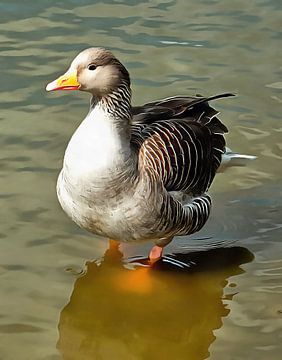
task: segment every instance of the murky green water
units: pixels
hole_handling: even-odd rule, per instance
[[[0,360],[103,359],[202,359],[225,360],[260,359],[277,360],[281,358],[282,342],[282,257],[281,228],[282,196],[281,49],[281,2],[277,0],[231,1],[202,0],[156,1],[38,1],[2,0],[0,4],[1,76],[1,136],[0,196],[1,204],[0,257]],[[46,83],[65,70],[74,55],[82,49],[94,45],[101,45],[111,49],[129,68],[133,80],[134,102],[139,103],[174,94],[200,93],[209,95],[225,91],[233,91],[239,94],[238,98],[216,103],[229,130],[228,143],[233,149],[259,156],[249,168],[235,169],[217,177],[211,191],[214,198],[213,215],[204,230],[191,238],[210,236],[219,240],[239,240],[232,249],[185,256],[197,264],[193,271],[186,273],[139,268],[133,271],[123,267],[120,253],[107,252],[100,267],[93,260],[102,258],[108,244],[80,230],[63,213],[56,200],[55,183],[67,141],[87,111],[88,101],[86,94],[70,93],[47,94],[44,89]],[[131,246],[123,250],[126,256],[146,253],[147,247]],[[187,244],[187,238],[178,240],[167,251],[174,251],[174,247]]]

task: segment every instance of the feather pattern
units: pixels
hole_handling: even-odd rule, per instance
[[[221,157],[225,150],[225,142],[224,135],[228,130],[217,117],[218,112],[208,105],[208,101],[234,95],[228,93],[206,98],[201,96],[191,97],[174,97],[150,103],[143,106],[133,108],[132,112],[131,141],[139,155],[139,168],[146,168],[158,174],[167,191],[180,191],[195,196],[205,193],[209,187],[221,162]]]
[[[207,192],[220,165],[222,156],[225,151],[225,142],[224,135],[228,130],[222,122],[216,116],[220,113],[209,105],[208,101],[233,96],[233,94],[227,93],[209,97],[205,97],[198,95],[194,97],[175,96],[146,104],[142,106],[132,108],[131,113],[132,117],[131,126],[131,143],[138,157],[138,168],[140,173],[148,173],[152,183],[161,182],[164,194],[161,215],[158,222],[154,223],[153,233],[162,233],[166,235],[155,242],[163,247],[176,235],[184,235],[191,234],[200,230],[209,218],[212,204],[211,199]],[[185,201],[179,201],[179,195],[185,198]]]

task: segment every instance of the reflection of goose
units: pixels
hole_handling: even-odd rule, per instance
[[[156,359],[199,360],[206,359],[209,353],[209,346],[215,339],[214,330],[222,326],[222,317],[226,317],[229,311],[223,303],[223,289],[227,282],[226,278],[243,272],[239,265],[252,259],[251,253],[246,248],[235,247],[177,256],[180,261],[195,264],[190,274],[181,272],[169,271],[155,271],[149,268],[139,268],[135,270],[129,270],[123,267],[121,260],[122,254],[117,250],[108,250],[100,267],[94,262],[88,263],[86,274],[77,279],[69,302],[62,311],[60,315],[58,348],[64,359],[71,360],[82,359],[87,360],[94,359],[101,360]],[[166,270],[171,270],[168,263],[158,262],[164,265]]]
[[[233,95],[225,94],[205,98],[201,96],[183,97],[178,96],[154,102],[138,107],[131,107],[131,95],[129,74],[125,68],[109,51],[99,48],[90,48],[79,54],[73,61],[68,71],[61,77],[47,85],[47,90],[73,90],[77,89],[90,92],[92,96],[89,113],[73,136],[66,150],[63,169],[58,180],[58,197],[63,208],[77,224],[94,233],[125,242],[129,241],[154,240],[156,244],[149,255],[153,262],[161,257],[163,247],[171,241],[174,236],[191,234],[201,229],[209,217],[211,206],[211,199],[206,193],[220,165],[241,165],[252,157],[232,153],[226,150],[224,136],[227,129],[217,117],[218,113],[207,102]]]

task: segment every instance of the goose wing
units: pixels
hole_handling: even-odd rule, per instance
[[[204,193],[209,187],[221,162],[221,157],[225,150],[225,143],[224,134],[228,131],[224,124],[217,118],[218,112],[209,105],[208,101],[230,96],[234,94],[222,94],[207,98],[201,96],[189,97],[173,97],[146,104],[132,109],[133,116],[132,125],[132,142],[139,152],[139,166],[159,175],[167,191],[182,191],[195,196]]]

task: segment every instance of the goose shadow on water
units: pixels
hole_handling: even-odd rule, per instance
[[[237,290],[225,297],[223,291],[229,277],[245,272],[239,265],[249,262],[253,259],[253,254],[244,247],[229,247],[185,254],[175,254],[171,256],[175,261],[160,261],[152,268],[124,263],[122,259],[123,255],[118,249],[107,250],[102,263],[88,262],[85,274],[77,279],[69,302],[61,312],[59,324],[59,338],[57,346],[64,359],[70,360],[78,359],[117,360],[158,359],[199,360],[208,358],[210,345],[216,338],[213,331],[222,327],[222,318],[227,316],[229,312],[225,300],[231,301]]]

